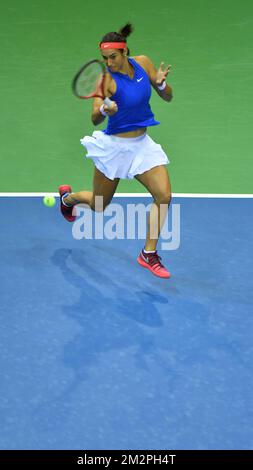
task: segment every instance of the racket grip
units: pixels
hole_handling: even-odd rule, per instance
[[[110,108],[113,106],[113,101],[111,101],[107,96],[104,100],[104,104]]]

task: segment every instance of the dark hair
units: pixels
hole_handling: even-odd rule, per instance
[[[117,32],[110,32],[108,33],[104,36],[103,37],[100,43],[100,44],[103,42],[126,42],[126,38],[132,33],[134,29],[131,23],[128,22],[125,26],[124,26]],[[129,49],[127,47],[127,55],[131,54],[130,53]],[[122,52],[123,52],[123,49],[118,49]]]

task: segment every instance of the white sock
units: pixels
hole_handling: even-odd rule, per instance
[[[64,206],[69,207],[71,207],[71,205],[67,204],[69,203],[64,202],[64,198],[68,196],[69,196],[70,193],[65,193],[62,197],[61,199]]]
[[[156,250],[152,251],[148,251],[144,249],[143,250],[145,254],[151,254],[156,252]]]

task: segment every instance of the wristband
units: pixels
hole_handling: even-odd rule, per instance
[[[165,89],[166,87],[166,81],[163,81],[161,85],[157,85],[157,88],[161,91]]]
[[[100,108],[100,112],[105,118],[107,115],[107,114],[104,109],[104,104],[102,104]]]

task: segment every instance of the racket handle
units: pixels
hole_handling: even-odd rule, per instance
[[[110,108],[113,106],[113,101],[111,100],[107,97],[104,99],[104,104]]]

